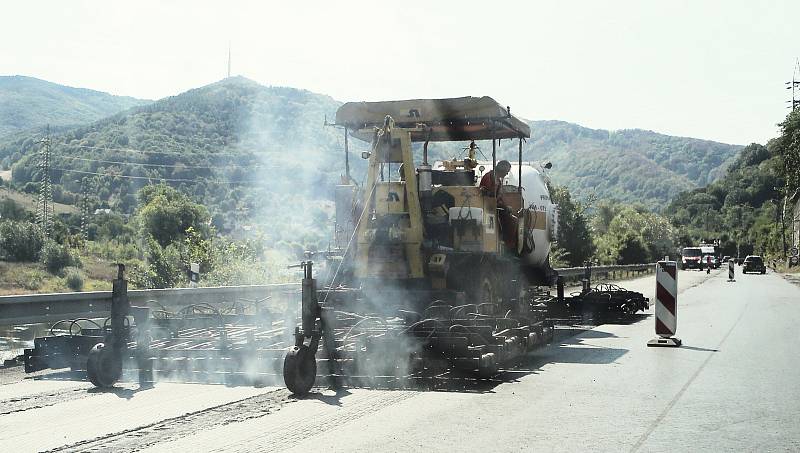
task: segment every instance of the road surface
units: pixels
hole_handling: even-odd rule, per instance
[[[678,336],[685,342],[681,349],[645,347],[654,332],[652,316],[630,324],[603,325],[567,338],[534,353],[520,369],[507,373],[493,385],[479,391],[401,391],[354,389],[337,392],[321,390],[299,401],[283,389],[161,383],[150,389],[139,389],[135,383],[121,385],[112,391],[96,391],[86,382],[14,377],[18,371],[0,370],[0,444],[0,451],[326,451],[676,451],[800,451],[800,353],[794,340],[800,320],[800,288],[775,275],[737,275],[736,283],[728,283],[725,269],[708,276],[698,271],[679,272]],[[629,289],[642,291],[653,298],[654,276],[622,283]]]

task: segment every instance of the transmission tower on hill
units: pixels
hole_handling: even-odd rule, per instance
[[[52,185],[50,175],[50,167],[51,145],[49,126],[48,124],[46,136],[41,142],[43,145],[40,151],[39,167],[41,177],[40,186],[37,204],[37,223],[42,230],[45,238],[49,238],[52,232],[54,209],[53,211],[52,190]]]
[[[88,231],[89,211],[89,207],[87,182],[87,178],[83,178],[81,182],[81,186],[82,194],[80,210],[81,210],[81,228],[80,232],[81,246],[85,248],[86,241],[88,241]]]

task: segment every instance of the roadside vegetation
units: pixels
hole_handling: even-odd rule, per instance
[[[16,133],[0,139],[0,167],[11,170],[12,181],[0,181],[0,259],[4,267],[2,288],[19,288],[21,292],[94,288],[108,283],[115,262],[127,263],[133,287],[156,288],[188,285],[189,263],[199,263],[202,286],[275,282],[295,278],[284,267],[301,259],[304,251],[327,248],[333,215],[331,188],[341,180],[342,138],[338,130],[319,127],[324,118],[331,118],[340,103],[326,96],[289,88],[265,87],[242,78],[232,78],[79,126],[52,129],[54,225],[49,238],[36,226],[33,211],[41,177],[38,161],[42,131]],[[550,257],[554,267],[583,265],[588,259],[599,264],[632,264],[654,261],[703,240],[720,239],[725,255],[760,253],[770,260],[782,255],[781,222],[785,199],[800,187],[798,112],[787,117],[781,136],[764,145],[751,144],[740,151],[738,146],[666,136],[646,131],[600,131],[560,122],[531,122],[534,137],[525,146],[528,153],[554,161],[552,199],[560,208],[559,236]],[[452,158],[459,151],[432,145],[433,159]],[[85,194],[88,207],[84,241],[79,208]],[[508,142],[498,148],[499,157],[516,155],[516,146]],[[364,161],[350,157],[354,178],[363,174]],[[351,154],[357,155],[359,143],[351,142]],[[679,187],[706,186],[677,193]]]
[[[781,124],[781,135],[769,141],[766,146],[755,143],[745,147],[728,169],[725,177],[707,187],[681,193],[664,210],[677,230],[679,244],[686,245],[705,239],[718,238],[721,242],[722,254],[736,256],[743,257],[750,254],[762,255],[768,261],[781,261],[784,255],[784,244],[790,247],[791,223],[791,204],[789,200],[800,188],[800,111],[796,110]]]
[[[791,205],[789,200],[800,192],[800,110],[795,110],[781,125],[781,135],[769,141],[766,146],[754,143],[743,148],[718,180],[704,187],[682,192],[659,212],[653,212],[643,206],[587,197],[582,200],[574,200],[565,186],[552,187],[553,199],[560,207],[560,228],[557,247],[552,254],[554,266],[579,266],[588,260],[601,264],[629,264],[655,261],[665,256],[677,256],[681,248],[719,239],[722,254],[731,256],[762,255],[768,263],[779,266],[784,256],[784,245],[791,247]]]
[[[189,197],[166,185],[145,186],[139,193],[139,207],[131,217],[102,213],[93,216],[87,230],[89,239],[84,242],[80,236],[80,218],[69,214],[56,216],[52,234],[48,239],[35,221],[34,215],[11,199],[0,200],[0,294],[35,293],[110,289],[110,282],[114,275],[114,262],[128,265],[130,282],[133,288],[163,288],[187,286],[189,282],[188,272],[191,263],[199,263],[202,286],[235,285],[289,281],[294,275],[286,270],[286,266],[301,258],[307,247],[298,243],[281,242],[266,250],[264,238],[255,231],[252,237],[236,240],[216,234],[206,207],[192,202]]]
[[[675,230],[666,217],[650,211],[643,206],[633,206],[610,200],[597,200],[591,197],[582,201],[573,200],[566,186],[551,187],[552,199],[559,207],[559,224],[558,239],[551,257],[552,267],[569,267],[582,266],[587,261],[604,265],[649,263],[675,253],[677,236]]]

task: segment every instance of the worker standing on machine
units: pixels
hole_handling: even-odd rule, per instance
[[[511,169],[510,161],[502,160],[496,163],[495,169],[486,173],[482,178],[480,182],[479,187],[484,196],[492,196],[496,198],[496,204],[501,236],[508,247],[512,249],[516,249],[516,235],[508,233],[516,231],[518,219],[507,209],[500,194],[500,189],[504,179]]]
[[[495,169],[488,172],[483,176],[480,182],[479,187],[484,195],[488,195],[498,197],[503,180],[510,171],[511,169],[511,165],[509,161],[505,160],[501,160],[496,164]],[[498,200],[498,206],[500,206],[500,200]],[[496,180],[495,177],[495,171],[496,173]]]

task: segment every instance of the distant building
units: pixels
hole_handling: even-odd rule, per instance
[[[106,208],[102,209],[99,208],[94,211],[94,215],[106,214],[110,214],[111,213],[111,209]]]

